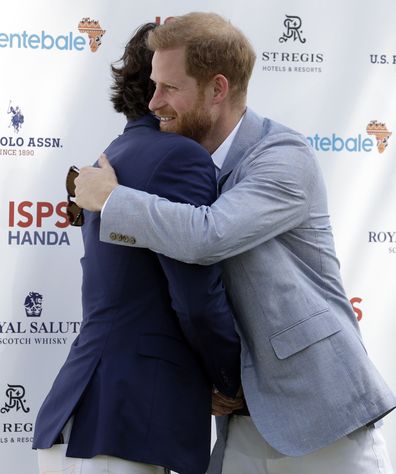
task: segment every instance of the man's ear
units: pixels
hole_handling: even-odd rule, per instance
[[[224,75],[220,74],[216,74],[212,80],[213,88],[213,96],[212,100],[213,104],[218,104],[222,102],[228,95],[229,91],[229,84],[227,79]]]

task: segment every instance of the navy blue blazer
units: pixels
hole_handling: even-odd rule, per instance
[[[220,266],[200,266],[181,263],[148,250],[108,244],[99,241],[100,213],[85,212],[85,223],[82,229],[85,251],[82,261],[83,279],[82,291],[83,321],[80,333],[72,345],[70,352],[39,412],[35,426],[33,448],[48,448],[52,446],[70,416],[75,415],[67,453],[71,457],[89,458],[101,453],[140,462],[164,466],[182,474],[203,474],[208,466],[210,451],[210,431],[211,391],[213,386],[229,396],[235,395],[240,384],[239,364],[240,346],[220,275]],[[188,202],[195,205],[209,204],[216,199],[216,179],[211,157],[195,142],[179,135],[159,132],[156,119],[150,115],[127,123],[124,133],[112,142],[106,151],[121,184],[154,193],[174,201]],[[124,238],[115,234],[113,238]]]

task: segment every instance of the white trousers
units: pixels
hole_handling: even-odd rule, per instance
[[[42,474],[163,474],[167,471],[163,467],[146,464],[130,461],[115,457],[104,455],[98,455],[90,459],[86,459],[66,457],[67,444],[57,444],[48,449],[42,449],[38,450],[39,473]]]
[[[115,457],[104,455],[98,455],[92,458],[86,459],[67,457],[66,454],[68,443],[63,444],[55,444],[50,448],[37,450],[38,454],[39,473],[42,474],[165,474],[170,471],[163,467],[131,461]],[[63,436],[66,442],[68,442],[73,421],[71,418],[62,431]]]
[[[393,474],[393,470],[390,462],[385,443],[379,428],[369,427],[364,427],[313,453],[299,457],[291,457],[280,454],[264,441],[254,425],[250,416],[233,416],[230,422],[222,470],[222,474]]]

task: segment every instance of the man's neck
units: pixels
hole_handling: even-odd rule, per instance
[[[245,112],[245,107],[243,110],[239,109],[234,111],[223,113],[218,118],[213,124],[212,128],[209,134],[200,144],[211,154],[220,146],[229,135],[235,127]]]

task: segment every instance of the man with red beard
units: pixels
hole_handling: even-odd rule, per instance
[[[251,45],[240,31],[217,14],[193,13],[172,19],[150,34],[149,45],[154,51],[152,77],[157,86],[149,108],[161,119],[161,130],[182,133],[197,140],[211,153],[218,170],[218,189],[221,195],[210,207],[175,203],[118,184],[115,174],[105,157],[101,158],[102,169],[84,168],[77,183],[77,202],[83,207],[101,212],[101,239],[105,242],[144,247],[189,263],[209,264],[223,260],[223,277],[235,310],[236,322],[242,345],[241,366],[243,391],[246,401],[245,409],[234,412],[233,401],[219,394],[214,399],[214,414],[230,415],[219,420],[218,437],[209,472],[228,474],[356,474],[393,473],[382,436],[375,423],[395,407],[396,399],[367,356],[353,310],[343,288],[328,214],[325,185],[314,153],[302,135],[269,119],[259,117],[246,106],[247,89],[255,58]],[[115,233],[127,237],[116,242],[111,236]]]

